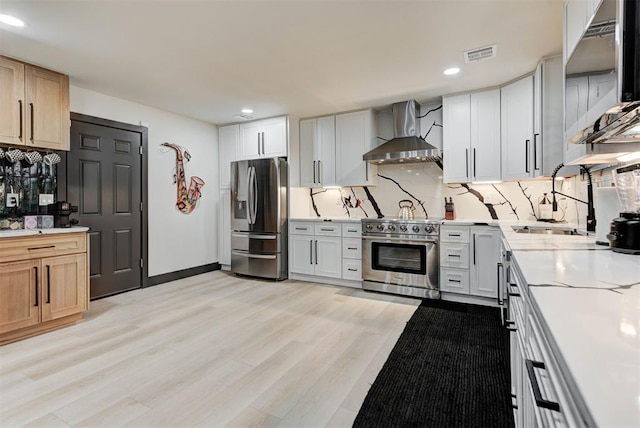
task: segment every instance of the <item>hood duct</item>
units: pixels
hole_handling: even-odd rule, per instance
[[[363,160],[369,162],[378,164],[383,163],[409,163],[432,162],[441,160],[439,149],[426,142],[420,135],[420,105],[414,100],[401,102],[392,105],[392,111],[394,127],[394,138],[385,142],[381,145],[363,155]]]

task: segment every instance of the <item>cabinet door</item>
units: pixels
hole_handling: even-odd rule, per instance
[[[371,110],[367,110],[337,115],[335,116],[336,138],[336,180],[338,185],[345,186],[359,186],[368,185],[374,183],[375,168],[362,160],[362,155],[375,147],[375,119]]]
[[[86,254],[73,254],[75,255],[62,256],[42,259],[42,321],[47,321],[79,313],[87,309],[87,287],[88,279]]]
[[[317,146],[316,150],[318,163],[318,182],[324,186],[331,186],[336,185],[336,151],[335,128],[335,116],[322,117],[317,119]]]
[[[222,189],[228,189],[230,186],[230,163],[237,160],[237,155],[239,139],[239,125],[232,125],[219,128],[219,187]]]
[[[443,98],[443,179],[445,183],[449,183],[468,182],[470,177],[469,172],[471,127],[470,129],[471,117],[470,94],[464,94]]]
[[[261,157],[287,157],[287,117],[278,117],[276,118],[268,119],[261,121],[263,128],[261,139]]]
[[[40,260],[29,260],[27,261],[0,264],[0,333],[3,333],[37,324],[40,322],[40,309],[41,299],[39,295],[39,278]]]
[[[318,185],[317,176],[317,156],[316,152],[317,140],[317,119],[300,120],[300,185],[304,187],[315,187]]]
[[[472,295],[498,299],[498,280],[497,265],[500,261],[500,248],[499,231],[488,228],[478,227],[472,228],[471,257],[470,264],[471,268],[470,293]]]
[[[68,76],[51,71],[26,65],[25,70],[25,78],[27,121],[27,145],[42,148],[68,151],[70,147],[69,81]]]
[[[316,236],[314,244],[315,246],[315,275],[328,277],[341,278],[342,276],[342,240],[338,237],[320,237]]]
[[[313,275],[315,272],[314,248],[315,242],[313,236],[308,236],[290,235],[289,237],[291,253],[290,258],[291,264],[290,271],[293,273],[297,273]]]
[[[24,72],[25,68],[24,64],[0,56],[0,143],[19,145],[25,144],[26,135],[25,132],[26,123],[25,110]]]
[[[219,220],[218,239],[219,263],[223,265],[230,265],[231,261],[231,212],[230,214],[231,197],[229,189],[224,189],[220,191],[219,216]]]
[[[262,127],[260,121],[256,122],[252,122],[239,125],[240,135],[240,142],[238,156],[240,160],[255,159],[259,158],[262,149],[261,146],[261,137]]]
[[[501,179],[501,160],[499,154],[501,149],[500,130],[500,91],[498,89],[470,94],[471,108],[471,143],[470,164],[472,181],[493,181]]]
[[[533,141],[533,110],[534,100],[533,75],[501,88],[501,128],[502,176],[504,180],[526,178],[532,177],[533,163],[532,153]]]

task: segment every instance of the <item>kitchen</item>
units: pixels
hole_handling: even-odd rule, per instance
[[[147,265],[149,277],[161,281],[177,277],[173,273],[223,262],[223,252],[217,247],[220,242],[217,221],[218,204],[224,203],[226,199],[217,197],[216,193],[226,190],[215,166],[218,155],[218,127],[211,123],[224,124],[239,121],[226,114],[225,119],[198,120],[184,116],[198,117],[206,109],[201,107],[199,112],[192,106],[185,106],[185,116],[177,115],[143,105],[155,105],[151,100],[139,103],[124,100],[137,99],[140,88],[128,86],[124,91],[104,86],[94,90],[88,89],[89,85],[78,80],[71,83],[70,94],[71,110],[83,114],[148,127],[149,131],[149,143],[146,153],[148,161],[149,189],[146,200],[149,224]],[[492,217],[486,205],[479,203],[477,196],[470,192],[463,196],[458,194],[467,189],[452,189],[442,184],[438,165],[424,165],[420,170],[408,172],[400,166],[380,167],[378,173],[396,181],[421,201],[433,198],[425,204],[431,218],[445,217],[443,197],[454,197],[457,219],[474,219],[479,217],[487,223]],[[170,171],[175,167],[175,157],[159,150],[158,146],[164,142],[173,142],[188,147],[192,153],[191,161],[186,166],[186,176],[197,175],[206,183],[197,209],[187,216],[174,210],[172,201],[175,197],[175,186],[172,182]],[[532,71],[540,58],[561,51],[561,16],[555,15],[554,24],[544,23],[556,29],[553,49],[537,53],[526,68],[514,74],[497,75],[491,84],[482,83],[468,73],[463,77],[467,88],[456,85],[456,89],[438,89],[432,94],[419,95],[421,100],[435,99],[445,94],[501,85]],[[41,51],[47,49],[42,45],[28,47],[18,34],[2,31],[2,52],[13,57],[29,60],[65,73],[71,64],[71,59],[51,59],[49,63],[38,59],[35,53],[30,56],[20,52]],[[378,185],[367,187],[384,215],[388,216],[397,214],[399,197],[385,198],[384,194],[398,192],[398,186],[392,181],[377,176]],[[337,205],[340,190],[332,189],[313,197],[321,216],[344,218],[346,214],[341,205]],[[291,200],[305,201],[300,205],[292,204],[291,218],[314,217],[313,205],[308,187],[297,187],[291,193]],[[485,202],[492,203],[500,220],[510,219],[511,208],[491,185],[484,184],[479,190],[482,196],[490,192]],[[520,197],[518,205],[520,216],[528,212],[529,201],[515,181],[508,184],[495,185],[510,201]],[[364,103],[339,106],[326,105],[320,110],[297,113],[298,117],[305,118],[342,113],[371,106]],[[408,91],[393,88],[382,91],[373,105],[388,109],[391,104],[411,97],[397,95]],[[584,228],[587,215],[581,204],[569,204],[566,200],[560,202],[560,206],[567,211],[572,223]],[[582,177],[567,180],[561,191],[585,199]],[[550,188],[549,182],[543,183],[528,180],[521,182],[528,195],[540,196]],[[284,64],[295,66],[292,70],[304,75],[305,71],[290,60],[277,64],[273,63],[263,71],[284,74]],[[398,179],[418,172],[427,175],[435,193],[421,188],[418,179]],[[372,74],[384,72],[391,75],[383,56],[377,48],[378,57],[370,58],[370,63],[382,68],[378,71],[372,70]],[[498,61],[509,52],[500,43],[497,57],[467,66],[486,67],[492,61]],[[459,57],[462,51],[492,43],[484,38],[464,46],[460,46],[454,54]],[[113,12],[103,5],[94,5],[99,13],[114,19]],[[358,200],[370,199],[362,187],[353,187]],[[167,86],[167,98],[181,99],[179,90]],[[41,13],[51,17],[61,13],[53,8],[42,6]],[[131,37],[130,42],[141,52],[148,52],[139,45],[145,38]],[[336,90],[326,83],[318,89],[327,97]],[[95,49],[108,51],[113,42],[105,38],[102,45],[97,45]],[[295,11],[284,8],[279,19],[287,21]],[[373,205],[367,200],[363,207],[370,216],[375,216]],[[133,62],[131,67],[142,67],[144,61],[153,60],[144,56]],[[169,36],[160,34],[155,42],[159,45],[170,42]],[[105,70],[114,70],[116,63],[107,64],[96,58],[96,63],[101,64]],[[290,177],[302,177],[294,170],[295,162],[290,162]],[[402,74],[408,71],[394,71],[398,81],[410,78]],[[223,62],[224,58],[209,58],[210,66]],[[414,9],[408,8],[403,13],[403,18],[410,19]],[[77,16],[89,15],[90,11],[78,7]],[[288,110],[275,111],[271,116],[295,113]],[[472,11],[485,16],[489,13],[476,6]],[[256,13],[268,13],[266,5],[261,5]],[[416,216],[423,211],[413,199]],[[159,103],[155,106],[168,110],[176,108]],[[390,112],[386,111],[382,123],[389,122]],[[132,13],[144,8],[140,5],[132,5]],[[348,64],[347,58],[336,58],[340,64]],[[148,88],[154,80],[152,73],[144,78],[149,79]],[[352,83],[350,91],[359,90],[359,84]],[[319,77],[313,81],[318,85],[327,80]],[[423,135],[429,128],[431,122],[422,126]],[[440,127],[434,127],[430,135],[436,136]],[[223,12],[232,13],[230,5],[225,5]],[[350,6],[345,6],[345,18],[347,12],[355,13]],[[14,42],[16,50],[21,47],[25,50],[9,51]],[[287,46],[283,40],[273,46]],[[424,5],[422,15],[426,16],[428,7]],[[531,14],[535,15],[535,8],[529,4]],[[83,67],[88,67],[92,61],[84,61]],[[557,6],[556,13],[561,15],[561,7]],[[186,32],[182,34],[186,38],[193,35]],[[164,62],[162,67],[174,67]],[[228,71],[221,76],[229,76],[232,72]],[[410,50],[414,58],[417,50]],[[451,81],[445,81],[444,85],[452,85]],[[431,109],[423,107],[423,114]],[[475,185],[469,185],[472,190],[477,190]],[[470,198],[470,202],[466,202],[461,198]],[[220,55],[230,55],[220,50]],[[359,150],[358,155],[364,154],[364,150]],[[511,8],[508,13],[516,13]],[[323,50],[316,49],[318,55]],[[247,42],[238,45],[251,45]],[[580,188],[572,191],[571,187]],[[424,76],[417,80],[425,80]]]

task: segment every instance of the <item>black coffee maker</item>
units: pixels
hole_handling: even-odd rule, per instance
[[[612,173],[621,205],[624,211],[620,213],[620,217],[613,219],[610,226],[610,233],[607,235],[612,251],[622,253],[629,254],[640,255],[640,163],[636,164],[630,165],[615,169]]]
[[[48,205],[48,214],[53,215],[54,217],[54,226],[57,228],[68,228],[75,224],[79,222],[74,219],[70,219],[71,214],[78,211],[78,206],[72,206],[69,202],[65,201],[59,201],[55,203]]]

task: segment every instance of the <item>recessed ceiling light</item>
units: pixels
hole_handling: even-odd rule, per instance
[[[460,69],[456,67],[452,67],[452,68],[445,69],[443,73],[446,75],[452,75],[456,74],[460,72]]]
[[[243,114],[249,114],[253,113],[253,110],[249,108],[245,108],[241,109],[241,111]]]
[[[21,27],[25,26],[25,23],[21,20],[12,16],[3,14],[0,14],[0,22],[4,23],[5,24],[17,27]]]

